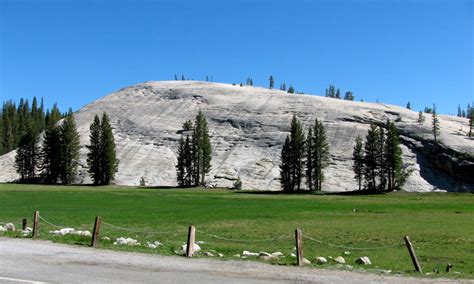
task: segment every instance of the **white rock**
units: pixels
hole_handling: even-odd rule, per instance
[[[292,253],[289,255],[293,258],[296,258],[296,254]]]
[[[210,252],[205,252],[204,255],[210,257],[215,257],[213,256],[215,255]]]
[[[156,241],[155,240],[154,245],[158,247],[163,245],[162,244],[162,243],[158,241]]]
[[[339,264],[344,264],[346,263],[344,258],[341,256],[337,256],[339,257],[334,258],[334,261]]]
[[[250,256],[259,256],[259,253],[256,253],[248,251],[243,251],[242,255],[247,257]]]
[[[242,256],[239,254],[234,254],[233,257],[239,258]]]
[[[118,237],[114,243],[114,245],[124,245],[135,246],[139,246],[141,245],[137,240],[130,238]]]
[[[7,229],[2,226],[0,226],[0,233],[3,233],[7,231]]]
[[[88,230],[84,231],[81,233],[82,238],[83,237],[91,237],[92,236],[90,231],[86,231]]]
[[[344,251],[343,254],[345,255],[349,255],[352,254],[348,251]]]
[[[217,255],[221,258],[224,257],[224,254],[220,253]]]
[[[110,238],[106,236],[104,237],[102,237],[101,240],[108,241],[110,241]]]
[[[326,258],[322,257],[316,257],[315,260],[317,264],[326,264],[328,262]]]
[[[194,243],[193,249],[195,253],[200,251],[201,249],[201,247],[196,243]],[[187,244],[183,244],[181,248],[183,249],[181,250],[183,254],[185,254],[187,249]]]
[[[15,225],[14,227],[13,223],[8,223],[3,227],[8,231],[15,231]]]
[[[258,256],[261,259],[268,260],[272,259],[272,255],[266,252],[260,252]]]
[[[271,255],[271,256],[276,258],[284,256],[284,254],[283,253],[278,251],[279,252],[273,252]]]
[[[304,265],[308,265],[311,264],[311,261],[307,260],[309,259],[303,258],[303,263]]]
[[[149,243],[148,242],[147,247],[151,249],[155,249],[158,247],[154,244]]]
[[[372,264],[370,260],[367,256],[365,256],[357,258],[355,262],[358,264],[365,265],[370,265]]]

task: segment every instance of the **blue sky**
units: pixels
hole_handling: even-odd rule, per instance
[[[57,101],[62,110],[70,106],[75,110],[94,100],[128,85],[151,80],[170,80],[176,74],[199,80],[212,75],[214,81],[232,83],[244,82],[249,75],[256,85],[268,86],[268,75],[274,74],[277,86],[283,81],[300,91],[321,95],[330,83],[344,91],[352,90],[357,100],[385,102],[404,106],[410,100],[414,109],[418,110],[436,103],[441,113],[456,113],[458,104],[465,108],[468,102],[474,101],[473,61],[474,57],[474,1],[451,0],[441,1],[389,1],[288,1],[158,1],[65,0],[50,1],[0,0],[0,96],[2,101],[22,97],[43,96],[48,106]]]

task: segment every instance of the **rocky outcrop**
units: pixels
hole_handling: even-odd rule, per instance
[[[466,138],[467,119],[441,115],[441,145],[434,145],[431,141],[430,121],[428,116],[424,125],[417,125],[417,113],[400,107],[376,103],[353,102],[310,95],[291,95],[281,91],[247,86],[242,87],[216,83],[188,81],[166,81],[162,82],[148,82],[121,89],[86,106],[76,113],[78,129],[81,135],[81,162],[77,182],[82,183],[90,182],[85,166],[90,124],[95,114],[100,114],[105,111],[109,114],[114,131],[120,163],[115,183],[122,185],[139,185],[143,176],[149,186],[176,186],[175,162],[177,141],[180,137],[182,124],[189,119],[193,119],[199,110],[203,111],[208,120],[213,150],[212,169],[207,178],[209,186],[230,187],[240,177],[244,189],[267,190],[276,190],[280,189],[279,176],[279,167],[281,147],[288,132],[292,115],[296,114],[306,128],[317,118],[323,121],[331,148],[331,162],[325,171],[326,177],[322,187],[328,191],[347,191],[356,189],[352,169],[352,151],[357,135],[365,136],[370,123],[382,124],[388,119],[395,121],[402,135],[403,158],[407,167],[413,171],[404,188],[409,191],[453,190],[473,190],[473,170],[474,140]],[[0,157],[0,182],[16,180],[17,176],[13,167],[14,152]]]

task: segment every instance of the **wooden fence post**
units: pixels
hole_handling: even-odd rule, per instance
[[[304,264],[303,261],[303,257],[302,240],[302,236],[301,229],[297,228],[295,231],[296,248],[297,264],[298,266],[302,266]]]
[[[94,224],[93,232],[92,237],[91,243],[91,247],[97,247],[99,240],[100,229],[101,223],[101,218],[100,216],[96,216]]]
[[[33,225],[33,229],[32,236],[33,238],[38,237],[39,233],[39,211],[34,211]]]
[[[27,226],[27,219],[23,219],[22,222],[22,230],[25,231]]]
[[[417,272],[422,273],[422,269],[417,259],[414,248],[413,247],[408,236],[405,236],[404,239],[411,258]]]
[[[186,252],[186,257],[192,257],[194,253],[195,234],[195,227],[192,225],[190,225],[188,231],[188,236]]]

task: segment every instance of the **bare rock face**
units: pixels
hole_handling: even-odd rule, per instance
[[[395,121],[402,135],[403,158],[407,167],[413,171],[405,186],[405,190],[412,191],[446,190],[451,191],[474,190],[474,140],[466,137],[468,119],[440,115],[441,130],[440,145],[432,144],[431,117],[426,113],[426,121],[422,126],[417,123],[418,113],[401,107],[374,103],[353,102],[317,96],[288,94],[282,91],[254,87],[191,81],[166,81],[162,82],[147,82],[119,90],[84,107],[75,114],[78,130],[81,136],[81,164],[77,179],[78,184],[91,182],[86,169],[86,146],[89,142],[89,127],[95,114],[101,115],[104,111],[109,114],[114,131],[120,163],[115,183],[121,185],[138,185],[143,177],[148,186],[176,186],[176,150],[182,124],[189,119],[193,120],[200,109],[208,120],[213,151],[212,170],[207,176],[208,186],[229,187],[240,177],[243,189],[268,190],[280,190],[279,169],[281,147],[288,132],[292,115],[296,114],[306,129],[318,118],[325,125],[330,146],[331,161],[325,172],[326,178],[322,188],[327,191],[349,191],[357,188],[352,169],[352,152],[357,134],[364,138],[370,123],[382,124],[388,119]],[[0,182],[12,181],[18,178],[13,166],[14,152],[0,156]]]

